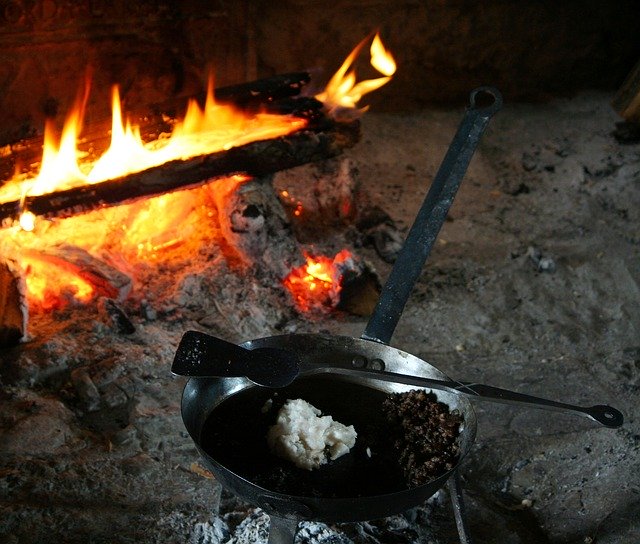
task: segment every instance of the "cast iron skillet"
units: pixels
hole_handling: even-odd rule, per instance
[[[271,516],[269,542],[294,542],[296,519],[339,521],[372,519],[397,513],[421,503],[445,483],[451,471],[442,474],[430,482],[411,489],[403,488],[394,459],[389,460],[388,437],[374,434],[385,426],[380,424],[380,398],[390,392],[405,391],[407,387],[392,383],[337,376],[296,379],[289,390],[272,391],[285,398],[290,395],[303,398],[343,423],[355,425],[372,454],[371,459],[383,462],[374,469],[373,462],[363,458],[361,448],[322,469],[321,482],[307,482],[304,493],[297,492],[269,474],[259,483],[271,465],[265,447],[266,423],[256,413],[270,392],[257,387],[246,378],[191,378],[185,386],[182,402],[182,415],[186,427],[208,466],[223,485],[244,499],[263,508]],[[478,88],[471,93],[469,106],[428,192],[382,292],[380,299],[361,339],[338,337],[296,335],[259,339],[244,344],[246,348],[275,346],[295,350],[303,361],[345,358],[350,362],[357,355],[368,361],[383,359],[388,370],[445,379],[445,375],[432,366],[404,352],[387,346],[415,282],[433,245],[480,138],[492,115],[501,108],[501,94],[493,88]],[[453,410],[458,410],[464,421],[459,435],[460,460],[466,455],[475,437],[476,418],[467,398],[447,392],[438,392],[437,396]],[[207,363],[195,354],[176,354],[184,360],[194,359],[196,366]],[[456,497],[462,497],[456,487],[453,500],[457,518],[462,519],[461,504],[456,508]],[[461,521],[458,526],[462,538],[464,525]],[[380,478],[391,471],[391,477]],[[373,429],[371,436],[366,436],[369,429]]]
[[[405,484],[391,445],[390,426],[385,421],[380,405],[383,398],[394,392],[408,391],[414,387],[358,377],[324,375],[300,378],[285,388],[273,389],[258,387],[247,378],[191,378],[183,392],[182,411],[184,423],[208,467],[224,486],[245,500],[276,516],[337,522],[373,519],[398,513],[419,504],[443,486],[453,471],[448,471],[426,484],[409,489]],[[273,423],[273,409],[266,416],[261,410],[267,400],[278,402],[288,398],[302,398],[344,424],[353,424],[359,435],[354,450],[340,459],[311,472],[296,468],[270,455],[266,442],[267,426]],[[396,348],[372,341],[348,337],[317,335],[285,335],[253,340],[242,345],[247,348],[270,347],[285,348],[296,352],[305,363],[320,364],[328,358],[348,364],[355,358],[366,363],[384,361],[385,368],[390,371],[434,378],[447,379],[444,374],[428,363]],[[468,398],[439,390],[436,397],[463,417],[458,443],[460,449],[459,462],[468,452],[476,435],[476,417]]]

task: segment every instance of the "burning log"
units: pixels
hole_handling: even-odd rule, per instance
[[[0,204],[0,223],[5,225],[15,220],[22,211],[28,210],[37,216],[49,218],[68,217],[101,208],[130,202],[142,198],[200,185],[213,179],[240,173],[255,177],[262,177],[277,171],[336,156],[345,149],[353,146],[359,139],[359,123],[355,121],[350,123],[332,123],[329,128],[320,132],[305,130],[279,138],[254,142],[224,151],[200,156],[185,160],[175,160],[147,170],[93,185],[86,185],[45,195],[27,196],[23,202],[17,200]]]
[[[24,280],[19,272],[16,264],[11,261],[6,261],[0,264],[0,346],[4,347],[16,344],[25,336],[26,332],[28,316],[28,309],[26,301],[26,288]]]
[[[259,276],[270,270],[280,280],[284,279],[293,266],[299,266],[302,260],[296,261],[294,256],[300,256],[300,251],[293,236],[284,210],[273,190],[271,178],[261,178],[245,182],[237,182],[232,179],[221,181],[225,184],[220,188],[216,186],[212,193],[218,212],[221,230],[226,240],[245,265],[258,265],[255,272]]]
[[[640,61],[634,68],[616,94],[612,101],[612,106],[625,121],[616,123],[616,128],[613,133],[617,141],[624,144],[635,144],[640,142]]]
[[[294,73],[278,75],[255,81],[221,88],[213,91],[217,102],[230,103],[242,108],[259,107],[298,95],[303,87],[310,82],[310,75],[305,72]],[[154,107],[160,114],[167,113],[169,109],[166,104]],[[205,97],[204,93],[196,98],[202,101]]]
[[[215,89],[214,94],[216,100],[222,103],[232,104],[241,109],[252,110],[261,108],[278,113],[304,114],[309,108],[309,99],[299,99],[299,102],[288,100],[299,94],[301,90],[310,80],[309,74],[305,72],[278,75],[246,83]],[[146,138],[154,139],[158,134],[172,130],[166,116],[173,118],[183,111],[187,101],[183,98],[170,100],[150,106],[148,110],[130,113],[130,118],[140,126],[141,132]],[[10,178],[15,172],[16,164],[27,165],[38,163],[42,156],[43,136],[37,136],[0,147],[0,179],[4,180]],[[111,119],[96,120],[84,130],[84,140],[87,144],[82,147],[83,151],[93,154],[102,152],[108,147],[110,139],[108,134],[111,127]],[[203,103],[205,98],[204,93],[194,98]]]

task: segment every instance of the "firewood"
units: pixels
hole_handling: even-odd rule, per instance
[[[352,315],[361,316],[368,316],[372,315],[380,295],[381,288],[378,276],[364,263],[360,268],[354,271],[349,271],[345,273],[342,279],[342,289],[339,294],[339,301],[336,308]]]
[[[292,113],[301,116],[309,112],[310,99],[303,98],[297,103],[288,99],[298,95],[303,87],[310,81],[310,75],[305,72],[278,75],[251,82],[214,89],[214,96],[219,102],[232,104],[242,109],[249,110],[263,109],[267,111]],[[161,133],[171,131],[171,126],[166,119],[182,115],[186,109],[187,97],[178,97],[151,106],[143,111],[128,112],[127,117],[139,126],[142,137],[147,141],[154,139]],[[17,165],[22,166],[36,164],[41,160],[42,155],[43,137],[41,135],[0,147],[0,180],[9,179],[13,174]],[[110,142],[109,132],[111,127],[111,119],[97,119],[83,129],[83,143],[79,147],[91,157],[101,154],[108,146]],[[205,99],[205,93],[192,97],[202,103]]]
[[[348,123],[333,123],[329,129],[319,132],[304,130],[283,137],[255,142],[212,154],[199,156],[185,160],[175,160],[147,170],[93,185],[86,185],[45,195],[25,197],[24,203],[13,201],[0,204],[0,224],[6,225],[15,220],[21,210],[29,210],[37,216],[49,218],[68,217],[101,208],[134,201],[140,198],[202,185],[214,179],[241,173],[254,177],[262,177],[280,170],[335,156],[356,143],[360,134],[358,121]]]
[[[0,347],[6,347],[17,344],[26,334],[28,315],[28,308],[26,300],[26,286],[23,278],[16,263],[8,260],[0,264]]]
[[[297,240],[307,244],[317,242],[320,237],[324,237],[333,229],[341,229],[353,221],[357,208],[355,197],[357,190],[356,166],[349,157],[339,157],[278,172],[274,175],[274,184],[283,204],[288,211]]]
[[[640,62],[638,62],[620,88],[613,99],[612,104],[613,108],[627,121],[636,123],[640,123]]]
[[[216,186],[212,191],[212,196],[217,208],[221,232],[232,250],[246,266],[253,266],[257,268],[255,272],[258,276],[268,270],[279,280],[285,279],[292,267],[302,265],[302,253],[293,236],[284,210],[273,188],[271,178],[261,178],[239,183],[229,180],[220,181],[221,187]]]
[[[247,83],[224,87],[214,90],[214,95],[217,101],[224,103],[230,103],[243,108],[262,106],[283,99],[298,95],[303,87],[310,82],[310,74],[305,72],[278,75]],[[154,107],[161,113],[167,113],[160,107]],[[196,98],[205,99],[203,94]]]

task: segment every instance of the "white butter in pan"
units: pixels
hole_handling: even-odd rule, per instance
[[[278,413],[276,424],[269,428],[267,439],[269,447],[274,454],[290,461],[300,468],[311,470],[318,467],[347,453],[355,444],[357,433],[352,425],[348,426],[333,420],[332,416],[326,415],[322,416],[321,411],[302,399],[289,399]]]

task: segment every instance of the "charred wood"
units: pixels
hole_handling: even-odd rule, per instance
[[[278,280],[284,279],[293,266],[302,265],[302,253],[294,238],[285,212],[273,189],[271,177],[267,177],[233,184],[233,180],[223,180],[224,186],[213,191],[213,198],[217,207],[221,230],[229,245],[246,266],[255,266],[254,273],[257,277],[262,277],[267,273],[274,274]]]
[[[616,123],[616,128],[612,133],[618,143],[630,145],[640,143],[640,121],[636,122],[628,121],[625,121]]]
[[[16,263],[8,260],[0,264],[0,347],[6,347],[17,344],[26,334],[28,315],[28,308],[26,300],[26,286]]]
[[[281,170],[332,157],[353,146],[358,141],[360,134],[358,122],[347,123],[334,123],[331,129],[321,132],[303,130],[284,137],[255,142],[220,152],[196,157],[186,160],[177,160],[144,171],[96,184],[82,186],[49,194],[26,197],[23,202],[13,201],[0,204],[0,223],[5,225],[16,219],[21,211],[28,210],[38,216],[49,218],[68,217],[90,211],[176,190],[202,185],[214,178],[227,177],[236,174],[244,174],[254,177],[262,177]]]
[[[85,368],[81,367],[73,370],[71,373],[70,377],[76,393],[82,407],[89,412],[97,411],[100,407],[100,394],[96,386],[91,377]]]
[[[310,75],[306,72],[284,74],[277,75],[252,82],[229,86],[214,90],[214,95],[217,100],[224,103],[230,103],[243,108],[257,107],[295,96],[299,94],[304,86],[310,82]],[[199,96],[200,100],[204,100],[204,94]],[[160,109],[161,114],[167,112]]]
[[[339,310],[358,316],[368,316],[372,315],[380,295],[381,287],[379,279],[375,272],[364,263],[357,270],[349,270],[344,273],[341,284],[342,288],[339,294],[339,301],[336,307]]]
[[[347,157],[341,157],[278,172],[274,176],[274,184],[285,208],[288,212],[297,239],[303,243],[314,243],[325,237],[330,231],[340,229],[353,222],[357,210],[356,195],[358,189],[357,170],[352,160]]]
[[[118,334],[130,335],[136,331],[135,327],[126,313],[114,300],[103,296],[98,302],[98,308],[103,317],[104,321],[110,324]]]
[[[275,114],[291,115],[309,120],[317,129],[327,125],[328,121],[324,114],[324,104],[313,97],[297,97],[295,98],[289,98],[277,101],[269,104],[265,107],[265,111]]]
[[[640,124],[640,62],[638,62],[621,86],[612,101],[613,108],[627,121]]]

